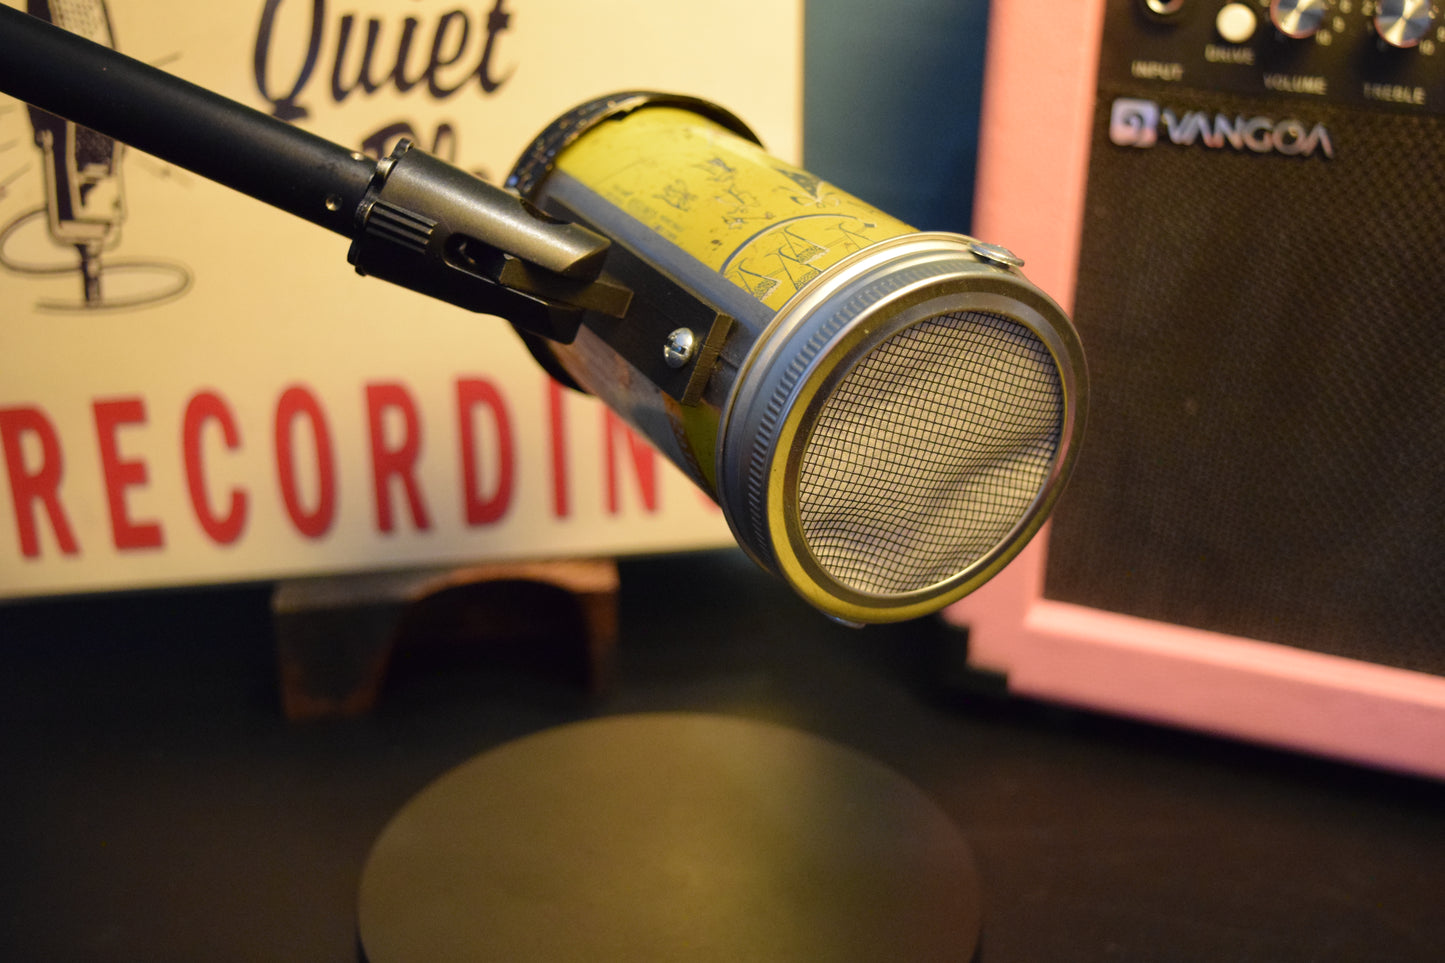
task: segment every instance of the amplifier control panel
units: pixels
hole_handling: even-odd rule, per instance
[[[1445,0],[1111,0],[1108,6],[1100,79],[1104,84],[1155,84],[1260,96],[1296,98],[1415,113],[1445,114]]]

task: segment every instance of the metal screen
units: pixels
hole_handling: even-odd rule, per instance
[[[969,312],[939,315],[901,330],[861,359],[826,400],[804,447],[797,488],[800,523],[808,548],[829,577],[857,592],[884,596],[913,592],[952,578],[996,548],[1025,517],[1048,480],[1059,447],[1065,418],[1064,395],[1056,362],[1046,346],[1027,327],[997,314]]]

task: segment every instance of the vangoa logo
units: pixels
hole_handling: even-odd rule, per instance
[[[1157,102],[1139,99],[1121,98],[1115,100],[1112,107],[1109,136],[1115,145],[1144,148],[1151,147],[1156,143],[1159,112]]]
[[[1161,128],[1171,143],[1182,147],[1199,146],[1211,149],[1228,148],[1262,154],[1274,153],[1306,157],[1318,153],[1332,159],[1335,153],[1330,132],[1322,123],[1308,126],[1302,121],[1292,118],[1277,121],[1265,116],[1245,117],[1199,111],[1176,112],[1168,108],[1161,109],[1155,101],[1132,98],[1118,98],[1112,104],[1109,134],[1112,143],[1123,147],[1151,148],[1158,142]]]

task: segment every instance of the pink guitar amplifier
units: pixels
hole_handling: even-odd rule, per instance
[[[949,621],[969,629],[969,663],[1005,675],[1011,692],[1405,772],[1445,777],[1445,208],[1445,22],[1408,4],[1205,0],[1061,0],[992,6],[973,234],[1023,254],[1028,275],[1073,313],[1083,338],[1092,378],[1091,410],[1075,475],[1045,532],[997,579],[948,610]]]

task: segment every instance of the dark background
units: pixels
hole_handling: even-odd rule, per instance
[[[377,712],[361,719],[292,725],[280,717],[267,589],[254,587],[37,602],[0,609],[5,664],[0,677],[0,959],[23,961],[353,960],[357,888],[368,850],[393,815],[432,780],[491,747],[543,728],[600,715],[659,710],[716,712],[772,721],[824,736],[888,765],[923,789],[969,838],[977,855],[984,891],[982,960],[1436,960],[1445,941],[1445,786],[1004,698],[955,671],[959,637],[933,620],[853,632],[824,620],[734,551],[624,562],[619,657],[615,684],[595,697],[567,677],[565,654],[554,648],[437,647],[408,638]]]
[[[653,710],[698,710],[775,721],[840,742],[890,766],[922,788],[973,842],[984,884],[982,960],[1437,960],[1445,943],[1445,786],[1008,698],[959,668],[965,637],[931,620],[853,632],[827,622],[733,551],[622,563],[621,638],[615,682],[590,695],[570,677],[567,651],[552,645],[439,647],[426,637],[406,637],[378,710],[364,719],[291,725],[280,716],[269,585],[15,603],[0,611],[0,959],[23,961],[354,960],[357,883],[372,842],[407,800],[449,769],[515,737],[583,718]],[[881,4],[812,2],[808,19],[806,166],[923,229],[967,229],[986,4],[936,1]]]
[[[805,22],[803,167],[921,230],[967,232],[970,225],[987,20],[988,0],[807,0]]]

